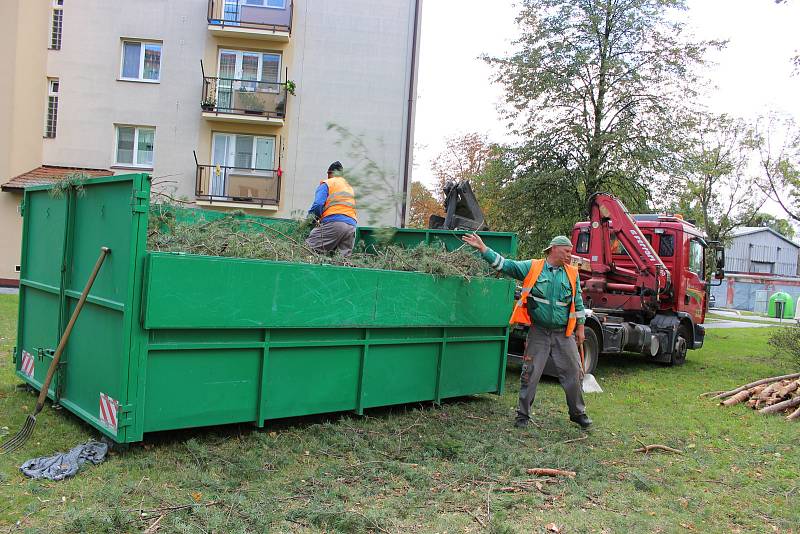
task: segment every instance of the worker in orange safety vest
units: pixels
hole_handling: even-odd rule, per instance
[[[572,242],[565,236],[556,236],[543,251],[546,259],[519,261],[506,259],[485,245],[477,233],[463,236],[463,241],[481,252],[482,256],[497,271],[523,281],[521,297],[514,305],[510,322],[529,326],[528,334],[521,375],[521,385],[515,426],[525,428],[530,420],[530,411],[538,383],[548,359],[552,359],[558,371],[558,378],[566,394],[570,420],[585,429],[591,426],[592,422],[586,414],[582,391],[582,371],[578,349],[585,339],[585,313],[578,275],[578,269],[571,265]]]
[[[355,206],[355,194],[353,189],[346,179],[342,177],[343,165],[337,160],[329,166],[326,179],[322,180],[316,190],[314,202],[309,210],[309,216],[317,220],[317,224],[312,230],[305,243],[316,252],[337,252],[345,256],[349,256],[354,246],[357,221],[357,214]]]

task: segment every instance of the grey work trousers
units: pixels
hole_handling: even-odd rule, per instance
[[[319,225],[313,228],[306,241],[306,244],[317,252],[338,252],[343,256],[349,256],[353,249],[355,241],[355,226],[341,221],[326,222],[323,220]]]
[[[529,330],[523,361],[517,418],[521,420],[529,420],[531,406],[535,397],[537,387],[548,359],[552,358],[558,373],[560,383],[565,392],[570,416],[574,417],[585,413],[585,406],[582,393],[580,358],[576,341],[574,336],[566,337],[563,329],[559,330],[551,330],[532,325]]]

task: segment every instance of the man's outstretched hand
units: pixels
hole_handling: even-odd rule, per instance
[[[479,252],[484,253],[488,248],[482,240],[477,234],[473,233],[462,236],[462,241],[474,248],[478,250]]]

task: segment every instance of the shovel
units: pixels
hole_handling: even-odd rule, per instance
[[[54,373],[72,330],[107,254],[111,251],[106,247],[101,247],[101,252],[87,283],[73,312],[69,322],[60,340],[40,391],[33,415],[28,416],[22,428],[17,434],[10,438],[0,446],[0,454],[10,453],[21,447],[29,438],[33,432],[36,422],[36,417],[43,408]]]
[[[582,391],[585,393],[602,393],[603,391],[596,379],[591,373],[586,373],[584,349],[583,344],[579,348],[581,363],[581,367],[583,372],[582,387]]]

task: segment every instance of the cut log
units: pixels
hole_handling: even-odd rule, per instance
[[[778,389],[784,385],[784,381],[777,381],[765,386],[762,390],[758,395],[759,399],[766,400],[770,398]]]
[[[800,419],[800,408],[797,408],[796,410],[789,415],[787,416],[787,420],[791,420]]]
[[[557,469],[547,468],[530,468],[526,470],[529,475],[550,476],[561,476],[570,478],[574,478],[576,476],[576,472]]]
[[[800,396],[794,398],[781,402],[779,402],[758,411],[762,414],[767,414],[779,412],[800,405]]]
[[[777,391],[778,396],[785,397],[794,392],[800,387],[800,381],[793,381],[788,384],[784,386]]]
[[[800,378],[800,373],[795,373],[767,378],[766,378],[741,386],[737,388],[720,394],[715,396],[714,399],[725,399],[741,392],[762,384],[768,384],[780,380]]]
[[[721,404],[725,406],[729,406],[737,404],[746,400],[751,396],[751,390],[744,390],[721,402]]]

